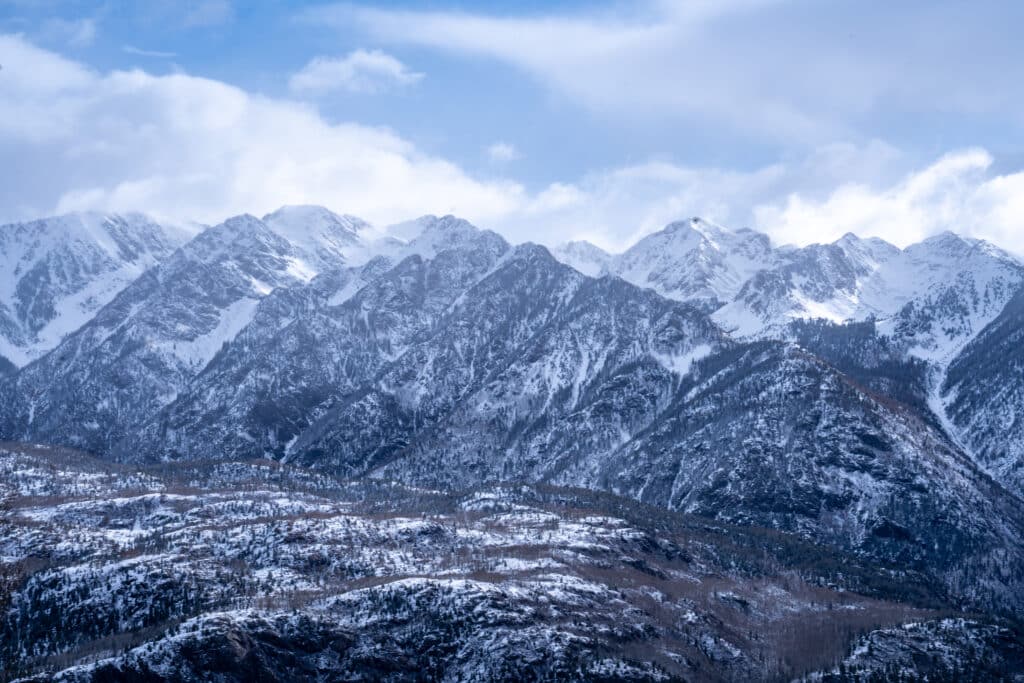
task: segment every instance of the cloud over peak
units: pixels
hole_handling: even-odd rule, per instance
[[[923,161],[885,142],[826,144],[791,158],[743,169],[660,160],[642,160],[553,181],[531,190],[508,177],[479,177],[447,159],[424,151],[392,131],[353,123],[332,123],[312,103],[257,95],[223,82],[179,73],[157,76],[142,70],[99,72],[33,44],[21,36],[0,34],[0,158],[19,161],[0,165],[0,222],[74,210],[143,211],[169,218],[213,223],[243,212],[262,214],[288,204],[320,204],[384,225],[424,214],[458,214],[480,225],[500,230],[514,241],[532,240],[548,244],[583,238],[615,251],[681,217],[701,215],[723,225],[753,227],[767,232],[778,242],[828,242],[851,230],[864,237],[877,235],[901,246],[947,229],[990,240],[1020,254],[1024,246],[1024,172],[1003,171],[989,150],[968,148]],[[518,152],[509,143],[499,142],[484,150],[495,161],[513,159]]]
[[[0,166],[0,221],[81,209],[118,211],[143,210],[162,216],[215,222],[235,213],[264,213],[286,204],[304,203],[325,204],[384,223],[430,212],[458,212],[484,221],[511,210],[522,190],[515,182],[478,181],[447,160],[426,154],[390,131],[351,123],[327,123],[312,105],[255,95],[222,82],[183,74],[156,76],[141,70],[98,73],[15,36],[0,36],[0,158],[19,159],[19,163]]]

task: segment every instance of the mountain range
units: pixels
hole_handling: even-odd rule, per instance
[[[77,214],[0,228],[0,438],[12,444],[47,444],[128,471],[166,478],[166,468],[205,468],[210,463],[262,463],[347,485],[465,494],[506,485],[610,497],[655,511],[796,540],[887,574],[886,600],[902,601],[912,586],[929,585],[929,609],[975,615],[987,627],[1015,632],[997,657],[1016,657],[1024,603],[1024,263],[993,244],[946,232],[905,248],[849,234],[830,244],[779,246],[754,229],[732,230],[698,218],[673,223],[614,256],[584,241],[558,246],[516,245],[453,216],[426,216],[389,231],[318,207],[285,207],[260,219],[244,214],[212,227],[178,228],[138,215]],[[872,641],[894,649],[890,664],[905,655],[912,638],[879,631]],[[752,669],[706,666],[699,678],[752,677]],[[256,614],[213,629],[267,629]],[[837,589],[863,590],[831,572],[813,579]],[[480,600],[477,586],[461,585],[458,600]],[[657,681],[658,671],[639,668],[629,676]],[[665,665],[669,675],[687,679],[687,669]],[[295,632],[296,624],[280,622],[271,630]],[[70,649],[55,640],[47,656]],[[25,545],[0,550],[18,558]],[[195,606],[175,619],[206,613]],[[96,680],[80,672],[66,680]],[[82,495],[107,495],[103,486]]]

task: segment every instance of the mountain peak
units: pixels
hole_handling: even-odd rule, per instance
[[[345,230],[355,234],[370,227],[368,223],[357,217],[349,215],[339,215],[322,206],[314,205],[286,205],[265,216],[261,219],[273,229],[291,232],[296,231],[306,231]]]
[[[415,221],[422,226],[423,231],[431,230],[440,232],[463,231],[471,230],[478,231],[479,229],[468,221],[462,218],[449,214],[440,217],[431,214],[422,216]]]
[[[672,233],[694,231],[698,231],[707,224],[699,217],[693,217],[688,219],[673,221],[667,224],[660,232],[667,233]]]
[[[946,244],[953,245],[968,244],[967,240],[958,234],[948,229],[926,238],[921,242],[930,244],[941,245]]]
[[[840,249],[860,266],[872,270],[882,263],[898,256],[902,252],[898,247],[878,237],[863,238],[852,232],[848,232],[831,244]]]
[[[698,216],[694,216],[686,220],[676,221],[666,226],[666,231],[679,231],[688,229],[694,231],[707,238],[712,240],[723,235],[731,235],[736,234],[736,231]]]
[[[502,251],[508,247],[507,241],[495,232],[481,229],[464,219],[451,215],[442,216],[426,215],[415,220],[414,225],[420,229],[402,251],[409,253],[418,253],[429,259],[441,252],[449,249],[470,246],[485,242],[499,244]]]
[[[597,246],[585,240],[577,240],[565,243],[554,248],[552,252],[559,260],[580,272],[591,277],[597,277],[606,272],[612,256]]]
[[[701,218],[695,217],[672,223],[660,231],[646,236],[625,252],[614,258],[610,270],[624,279],[640,286],[654,289],[667,298],[698,301],[713,308],[732,299],[739,291],[743,283],[758,270],[773,264],[774,255],[767,235],[751,230],[733,231]]]

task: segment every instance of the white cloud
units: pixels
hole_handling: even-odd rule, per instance
[[[294,92],[301,93],[322,94],[338,90],[356,93],[378,93],[393,87],[413,84],[423,78],[423,74],[411,71],[397,58],[378,50],[366,51],[359,48],[342,58],[317,56],[290,78],[289,87]]]
[[[882,237],[901,246],[917,241],[944,230],[986,239],[1017,253],[1024,253],[1024,172],[996,175],[989,173],[994,160],[986,150],[970,149],[947,155],[922,169],[914,171],[890,186],[876,187],[861,183],[844,183],[823,198],[815,200],[794,192],[784,200],[755,207],[755,222],[767,229],[780,240],[798,243],[833,240],[848,232]]]
[[[142,71],[99,73],[34,46],[17,36],[0,36],[0,157],[19,160],[0,167],[0,219],[13,219],[75,209],[142,210],[165,216],[215,222],[238,212],[262,213],[287,203],[319,203],[384,224],[429,212],[458,212],[484,224],[515,209],[525,194],[516,182],[479,182],[448,161],[425,154],[392,132],[349,123],[329,124],[308,105],[257,96],[220,82],[179,74],[155,76]]]
[[[985,239],[1024,257],[1024,172],[992,173],[993,159],[985,149],[961,150],[907,172],[908,159],[886,144],[875,143],[862,147],[830,144],[803,159],[773,164],[747,171],[689,167],[659,161],[589,174],[574,184],[555,184],[525,202],[516,211],[499,219],[498,225],[508,233],[550,244],[572,239],[587,239],[612,252],[622,250],[643,236],[681,218],[698,215],[732,227],[753,227],[769,234],[776,243],[808,244],[833,241],[847,232],[881,237],[902,247],[945,230]]]
[[[513,161],[521,158],[521,154],[515,146],[506,142],[497,142],[487,147],[485,151],[490,160],[497,163],[503,163]]]
[[[351,123],[328,124],[311,105],[257,96],[221,82],[180,74],[156,76],[138,70],[100,73],[35,46],[18,36],[0,36],[0,158],[18,161],[0,165],[0,222],[77,209],[141,210],[170,218],[217,222],[240,212],[262,214],[284,204],[313,203],[361,216],[382,225],[427,213],[457,213],[481,226],[499,229],[514,241],[531,240],[551,244],[581,237],[616,250],[678,218],[701,215],[726,225],[757,227],[779,242],[807,243],[833,240],[847,231],[881,236],[902,246],[945,228],[991,240],[1018,253],[1024,250],[1024,172],[997,172],[991,154],[981,149],[962,150],[921,165],[885,143],[824,145],[805,156],[745,170],[687,166],[658,161],[598,171],[530,193],[515,181],[476,179],[448,160],[425,154],[393,132]]]

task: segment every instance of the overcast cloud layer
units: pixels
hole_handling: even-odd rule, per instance
[[[313,55],[285,79],[278,94],[255,94],[235,85],[182,72],[102,71],[20,34],[0,35],[0,157],[11,161],[0,166],[0,222],[75,210],[144,211],[163,218],[214,223],[241,212],[261,214],[284,204],[316,203],[384,225],[426,213],[455,213],[518,241],[558,242],[585,238],[614,251],[678,218],[700,215],[726,225],[757,227],[781,243],[829,242],[847,232],[884,238],[902,246],[947,229],[993,241],[1017,253],[1024,252],[1024,172],[997,164],[995,153],[978,146],[957,146],[923,156],[857,130],[857,120],[882,107],[944,109],[952,114],[1018,117],[1024,106],[1020,90],[1003,87],[1021,68],[1019,61],[1002,73],[981,73],[953,58],[979,30],[969,16],[958,26],[927,10],[919,16],[944,31],[902,37],[917,42],[912,60],[897,60],[894,34],[879,43],[885,49],[871,57],[771,32],[759,63],[738,58],[746,53],[712,40],[708,29],[727,21],[757,21],[788,3],[765,0],[731,0],[727,2],[645,3],[629,13],[494,17],[446,12],[385,11],[348,6],[323,7],[301,13],[299,21],[360,27],[366,46]],[[389,90],[428,88],[432,77],[416,63],[390,52],[411,45],[463,59],[497,60],[529,74],[550,91],[608,116],[634,122],[652,109],[682,117],[715,118],[742,137],[791,139],[793,152],[777,162],[739,169],[658,159],[613,165],[538,186],[516,176],[518,165],[531,158],[499,129],[479,154],[487,163],[484,171],[420,149],[401,132],[327,116],[319,100],[334,93],[370,97]],[[96,26],[68,32],[67,43],[96,41]],[[220,23],[233,17],[230,3],[217,3]],[[974,49],[999,50],[1000,35]]]

